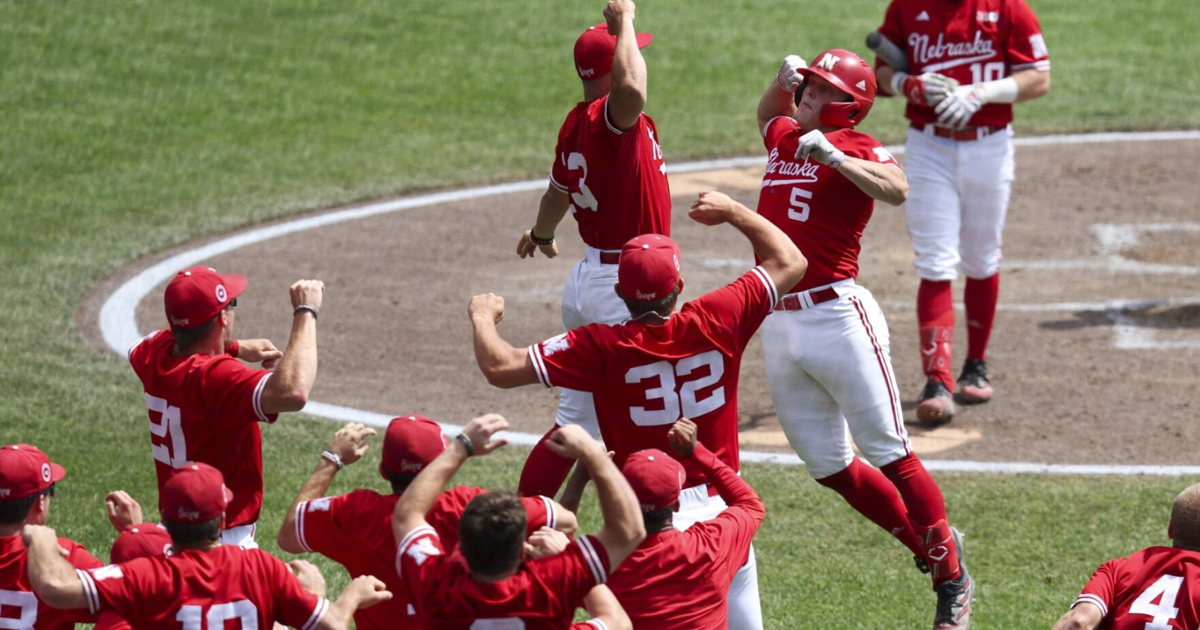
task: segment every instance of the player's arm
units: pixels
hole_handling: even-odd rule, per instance
[[[975,113],[984,105],[991,103],[1013,103],[1037,99],[1048,93],[1050,86],[1050,75],[1048,69],[1042,70],[1032,68],[1019,71],[1008,77],[992,81],[955,87],[935,108],[938,124],[954,128],[964,128]]]
[[[632,630],[633,626],[631,620],[615,596],[607,586],[601,584],[592,588],[584,598],[584,607],[588,612],[592,619],[601,621],[607,630]]]
[[[646,533],[638,501],[630,485],[608,456],[604,448],[581,428],[575,425],[560,427],[545,443],[553,453],[569,459],[576,459],[587,468],[598,494],[604,525],[596,537],[603,544],[610,563],[607,573],[611,573],[633,552],[645,537]]]
[[[393,594],[388,591],[385,584],[373,576],[366,575],[354,579],[343,591],[337,601],[330,604],[327,610],[315,627],[318,630],[349,630],[353,615],[359,609],[366,608],[391,599]]]
[[[885,164],[848,156],[846,156],[837,170],[853,183],[863,192],[872,198],[897,207],[906,201],[909,188],[905,173],[893,164]]]
[[[1099,626],[1103,619],[1103,614],[1099,607],[1089,602],[1078,602],[1075,606],[1059,619],[1052,630],[1096,630]]]
[[[317,315],[306,309],[298,309],[299,306],[308,306],[319,311],[323,300],[324,284],[318,280],[301,280],[290,286],[291,302],[294,310],[292,327],[286,351],[262,390],[261,405],[263,413],[267,415],[298,411],[305,407],[315,381],[318,363],[317,358],[316,327]]]
[[[766,126],[772,119],[782,116],[794,117],[797,107],[795,100],[795,93],[804,78],[797,71],[807,67],[806,63],[800,56],[790,55],[783,60],[775,80],[768,87],[760,99],[757,109],[757,120],[760,133],[766,134]]]
[[[437,498],[469,456],[476,455],[485,455],[506,444],[507,440],[491,440],[494,434],[507,428],[509,424],[501,415],[489,414],[471,420],[464,428],[462,433],[471,443],[470,451],[460,438],[452,439],[449,447],[414,478],[395,506],[392,521],[393,534],[398,544],[402,543],[407,535],[413,530],[426,525],[425,517]]]
[[[26,525],[21,532],[28,552],[27,569],[31,587],[40,601],[55,609],[88,609],[88,602],[84,587],[75,569],[66,558],[61,555],[56,532],[52,529],[44,526]]]
[[[672,427],[668,434],[668,440],[673,450],[685,458],[690,459],[705,472],[729,507],[744,510],[755,523],[761,523],[766,513],[765,504],[749,484],[744,481],[737,473],[703,445],[697,441],[698,426],[688,418],[681,418]]]
[[[537,216],[534,226],[523,233],[517,247],[517,253],[520,258],[532,257],[539,250],[550,259],[558,255],[558,249],[555,237],[555,233],[558,226],[565,217],[569,208],[569,195],[558,187],[553,181],[542,195]]]
[[[477,364],[487,380],[493,386],[506,389],[539,383],[539,379],[527,349],[517,349],[501,337],[498,330],[498,323],[502,320],[504,312],[504,299],[491,293],[473,297],[469,304],[468,313],[473,327],[474,349]]]
[[[624,131],[634,127],[643,111],[647,96],[647,68],[643,57],[638,47],[634,25],[635,5],[631,0],[610,0],[604,12],[609,32],[615,35],[617,40],[612,64],[610,93],[607,105],[609,121],[616,128]]]
[[[277,543],[282,550],[297,554],[307,552],[300,542],[297,527],[297,510],[302,503],[323,497],[327,492],[340,468],[334,461],[322,455],[314,471],[306,481],[285,514],[285,518],[277,535]],[[374,430],[358,423],[349,423],[337,431],[325,451],[336,456],[343,466],[359,461],[370,446],[365,439],[378,433]]]
[[[689,210],[689,216],[694,220],[706,225],[717,225],[721,223],[728,223],[740,231],[751,242],[756,256],[762,261],[760,266],[767,272],[777,289],[779,296],[799,282],[807,268],[807,260],[788,236],[768,220],[722,193],[716,192],[702,192]]]

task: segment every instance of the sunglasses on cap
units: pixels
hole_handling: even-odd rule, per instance
[[[236,307],[237,305],[237,298],[233,298],[225,308],[225,310],[228,310]]]

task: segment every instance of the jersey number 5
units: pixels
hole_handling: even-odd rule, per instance
[[[15,617],[12,613],[0,618],[0,629],[23,630],[34,630],[37,621],[38,601],[34,593],[20,591],[0,590],[0,609],[8,607],[9,609],[16,608]]]
[[[1134,600],[1129,613],[1153,617],[1151,621],[1145,624],[1144,630],[1173,630],[1170,621],[1175,619],[1180,610],[1174,606],[1180,588],[1183,582],[1183,577],[1171,575],[1164,575]],[[1157,604],[1153,603],[1157,599]]]
[[[578,182],[579,192],[571,193],[572,210],[587,209],[595,211],[598,209],[598,201],[586,184],[587,170],[587,163],[585,158],[580,152],[573,152],[568,156],[567,163],[567,167],[569,171],[579,170],[583,171]]]
[[[809,217],[810,211],[810,205],[804,200],[811,200],[813,197],[813,193],[804,189],[793,187],[791,193],[788,214],[789,219],[802,222],[806,222]]]
[[[672,424],[682,417],[694,418],[712,412],[725,404],[724,387],[717,387],[706,397],[698,400],[697,392],[720,381],[724,372],[723,358],[719,351],[714,350],[681,359],[674,364],[665,360],[627,370],[625,377],[626,384],[635,384],[654,377],[659,379],[659,387],[646,389],[646,401],[662,400],[663,409],[649,410],[642,406],[630,407],[630,416],[633,422],[640,426],[655,426]],[[695,380],[686,382],[676,392],[676,377],[688,376],[703,366],[707,366],[709,374]]]
[[[149,426],[152,435],[161,438],[170,437],[170,447],[166,444],[152,444],[153,455],[156,460],[174,468],[191,463],[187,458],[187,450],[184,433],[181,424],[181,409],[171,405],[164,399],[146,393],[145,398],[150,413]],[[160,414],[158,423],[154,418],[155,413]]]

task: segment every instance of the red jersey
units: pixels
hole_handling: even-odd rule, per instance
[[[303,630],[314,629],[328,610],[329,601],[304,590],[296,577],[282,561],[261,550],[251,550],[233,546],[220,546],[210,551],[188,550],[178,551],[170,558],[142,558],[126,563],[77,572],[83,584],[90,612],[112,611],[126,619],[135,628],[198,630],[227,628],[227,621],[237,620],[239,628],[271,628],[276,621]]]
[[[619,250],[629,239],[644,234],[670,235],[671,199],[662,153],[653,120],[643,112],[634,126],[623,132],[612,125],[607,116],[608,95],[596,100],[581,102],[569,113],[559,132],[555,159],[550,176],[551,185],[570,196],[570,210],[577,222],[582,239],[587,245],[604,250]]]
[[[966,85],[998,80],[1027,69],[1050,71],[1048,52],[1037,18],[1025,0],[964,0],[953,2],[941,0],[891,0],[879,33],[906,51],[910,74],[917,75],[927,72],[937,72]],[[985,104],[969,121],[970,126],[1003,126],[1012,122],[1012,103]],[[908,102],[905,115],[916,127],[936,123],[935,108]]]
[[[617,326],[593,324],[569,331],[530,347],[529,354],[540,381],[548,387],[564,387],[593,393],[602,436],[607,447],[616,453],[615,463],[620,468],[631,453],[653,447],[673,454],[667,436],[672,424],[683,416],[698,424],[698,441],[708,445],[721,460],[736,470],[739,465],[737,398],[740,363],[745,347],[778,300],[776,287],[766,272],[757,267],[729,285],[687,303],[661,327],[632,320]],[[708,474],[693,461],[680,459],[688,475],[687,488],[708,482]]]
[[[177,356],[173,354],[174,340],[170,330],[161,330],[133,344],[129,352],[129,360],[143,384],[149,415],[150,439],[156,465],[159,493],[175,468],[193,462],[207,463],[220,471],[233,495],[226,513],[226,527],[231,528],[256,522],[261,511],[263,484],[261,436],[258,422],[274,422],[277,416],[265,414],[261,406],[261,393],[271,375],[270,371],[250,368],[229,355],[201,355]]]
[[[747,561],[752,539],[765,515],[765,506],[754,490],[731,469],[698,442],[692,458],[706,473],[729,507],[714,519],[696,523],[683,532],[673,529],[650,534],[610,578],[608,585],[629,615],[635,628],[670,628],[674,630],[722,630],[727,627],[727,596],[734,575]]]
[[[96,621],[95,615],[85,610],[61,610],[49,607],[38,600],[30,585],[27,570],[27,551],[20,534],[0,538],[0,628],[11,628],[41,630],[73,630],[76,623],[92,623]],[[68,551],[67,560],[78,569],[89,569],[101,567],[102,563],[88,553],[84,547],[66,538],[58,538],[58,545]]]
[[[561,553],[547,558],[524,561],[514,575],[498,582],[480,583],[471,577],[464,558],[455,550],[447,553],[434,528],[422,526],[410,532],[399,545],[396,561],[396,571],[406,586],[412,604],[421,617],[439,620],[439,628],[453,629],[506,628],[522,627],[531,630],[571,629],[575,611],[592,588],[605,582],[609,565],[606,549],[594,536],[579,537]]]
[[[808,269],[799,283],[788,292],[802,291],[857,277],[861,236],[874,211],[874,200],[838,171],[813,159],[795,160],[800,137],[806,132],[792,117],[780,116],[771,120],[765,128],[764,143],[770,157],[763,178],[757,211],[788,235],[808,260]],[[850,129],[839,129],[824,136],[847,156],[898,167],[891,153],[872,137]]]
[[[1098,607],[1103,615],[1100,630],[1142,630],[1149,627],[1178,630],[1193,630],[1200,626],[1200,552],[1170,547],[1152,547],[1136,552],[1128,557],[1108,561],[1099,568],[1082,591],[1074,605],[1086,602]]]
[[[355,612],[355,624],[362,630],[379,630],[396,627],[398,620],[404,620],[404,627],[416,629],[431,627],[416,617],[404,587],[395,572],[393,563],[396,555],[396,545],[390,522],[399,495],[382,495],[366,488],[336,497],[327,497],[300,503],[297,507],[295,522],[297,540],[306,551],[319,553],[343,565],[353,578],[370,574],[382,580],[393,594],[393,599]],[[442,493],[426,517],[448,549],[456,546],[458,539],[458,522],[463,510],[471,499],[486,491],[479,488],[459,486]],[[544,497],[531,497],[521,499],[527,511],[528,532],[532,533],[544,525],[554,527],[557,523],[557,514],[552,502]]]

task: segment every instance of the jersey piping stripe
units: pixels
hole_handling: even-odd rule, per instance
[[[601,562],[599,556],[595,550],[590,536],[583,536],[577,542],[580,550],[593,575],[597,584],[603,584],[606,580],[606,571]]]
[[[317,605],[309,619],[302,628],[302,630],[313,630],[320,622],[324,615],[327,611],[329,606],[328,600],[324,598],[319,598]]]
[[[768,310],[773,310],[779,300],[778,289],[769,275],[760,265],[751,270],[762,283],[766,290],[767,296],[770,301]]]
[[[402,565],[401,558],[416,537],[426,534],[432,534],[437,539],[436,531],[430,525],[423,525],[409,532],[402,540],[398,548],[395,560],[395,567],[397,575],[402,577],[401,569]]]
[[[307,509],[308,501],[304,501],[299,504],[296,509],[295,522],[295,527],[297,539],[301,547],[306,551],[311,553],[313,551],[307,543],[306,538],[304,533],[305,529],[305,513]]]
[[[272,375],[272,373],[267,373],[261,378],[256,387],[253,394],[253,408],[257,416],[264,422],[270,422],[269,418],[263,411],[261,403],[262,392],[267,382]]]
[[[557,514],[554,502],[549,498],[545,496],[540,496],[545,505],[547,513],[547,528],[556,529],[557,525]]]
[[[96,587],[92,577],[88,572],[84,570],[76,569],[76,572],[81,582],[85,592],[89,613],[94,615],[99,613],[100,604]]]
[[[1106,605],[1101,598],[1093,594],[1081,594],[1071,606],[1072,609],[1081,603],[1088,603],[1098,607],[1102,614],[1102,618],[1108,616],[1108,610]]]
[[[768,121],[762,128],[762,134],[765,138],[771,126],[775,120],[782,118],[786,118],[790,119],[792,117],[786,116],[775,116]]]
[[[540,381],[548,388],[552,387],[541,355],[541,344],[536,344],[529,347],[529,354],[536,373]]]
[[[549,179],[550,184],[555,188],[561,192],[567,193],[569,189],[558,182],[554,179],[553,172],[551,172]]]
[[[1012,72],[1017,72],[1029,69],[1035,69],[1039,71],[1046,72],[1050,70],[1050,60],[1040,60],[1035,62],[1015,65],[1011,67]]]
[[[607,626],[602,619],[594,618],[596,619],[590,619],[585,622],[586,623],[593,626],[599,630],[608,630]]]
[[[609,115],[608,107],[611,100],[611,98],[605,101],[605,107],[604,116],[606,125],[610,131],[617,135],[622,135],[624,132],[614,126],[611,122]]]
[[[891,372],[889,363],[885,358],[866,313],[859,300],[855,297],[851,297],[850,301],[854,306],[866,330],[874,348],[877,360],[885,379],[891,404],[893,419],[897,434],[901,439],[907,453],[912,453],[912,448],[902,423],[902,413],[898,407],[898,399],[894,387],[894,377]]]

